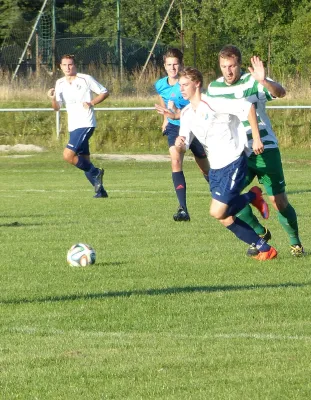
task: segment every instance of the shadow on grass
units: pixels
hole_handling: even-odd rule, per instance
[[[32,226],[36,226],[43,225],[43,223],[21,223],[16,221],[11,223],[0,224],[0,227],[17,227]]]
[[[296,194],[309,193],[311,193],[311,190],[290,190],[285,192],[289,195],[294,194],[292,195]]]
[[[100,293],[75,294],[60,296],[47,296],[42,298],[26,299],[28,298],[0,300],[0,304],[20,304],[35,303],[56,302],[80,300],[86,300],[99,299],[123,297],[140,296],[174,295],[184,293],[212,293],[219,292],[242,291],[252,290],[271,289],[299,288],[303,287],[310,286],[311,282],[301,283],[295,283],[289,282],[287,283],[266,284],[252,285],[234,285],[212,286],[195,286],[173,287],[154,289],[131,290],[125,291],[115,291]]]

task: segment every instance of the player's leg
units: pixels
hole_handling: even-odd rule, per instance
[[[298,221],[296,212],[294,208],[288,201],[287,196],[285,192],[275,195],[269,196],[270,201],[277,212],[278,219],[282,227],[288,235],[290,244],[290,251],[293,256],[299,257],[304,255],[304,250],[299,236],[299,232]]]
[[[191,143],[190,148],[195,158],[195,160],[206,181],[209,182],[209,175],[208,177],[210,167],[206,153],[202,145],[197,138],[194,138]]]
[[[90,161],[89,142],[88,144],[89,139],[94,131],[94,128],[81,128],[70,132],[70,136],[69,141],[66,147],[63,152],[63,156],[64,160],[80,169],[84,171],[87,178],[90,182],[95,188],[96,193],[100,193],[103,188],[102,183],[103,170],[94,166]]]
[[[256,248],[257,252],[253,257],[259,260],[268,260],[277,257],[277,251],[272,247],[262,238],[247,224],[243,221],[236,217],[231,216],[227,216],[230,209],[228,205],[221,203],[213,198],[212,200],[210,212],[212,216],[219,220],[219,222],[223,225],[229,230],[240,240]],[[243,198],[241,205],[246,199],[244,193]],[[239,202],[239,197],[236,197],[236,201]]]
[[[94,170],[92,169],[89,171],[85,171],[85,174],[87,178],[94,187],[95,191],[94,199],[95,198],[107,198],[108,194],[104,187],[103,182],[104,169],[102,168],[97,168],[97,173],[94,173]],[[89,141],[94,132],[95,129],[90,129],[92,130],[89,130],[84,139],[81,145],[81,151],[83,155],[87,155],[86,157],[92,165],[90,157]]]
[[[239,239],[252,246],[257,249],[257,253],[252,256],[254,258],[262,261],[272,259],[277,256],[277,252],[275,248],[271,246],[262,238],[247,224],[243,221],[236,217],[228,217],[225,219],[219,221]]]
[[[251,206],[249,204],[239,212],[236,216],[252,227],[258,235],[266,240],[266,241],[271,239],[271,234],[269,230],[259,222],[258,218],[255,215]],[[244,184],[243,191],[251,183],[256,176],[256,155],[251,155],[247,160],[248,168]]]
[[[248,204],[245,208],[240,211],[236,216],[252,227],[258,235],[266,241],[268,241],[272,238],[271,233],[265,226],[261,224],[256,216],[253,211],[253,208]],[[244,188],[247,187],[260,172],[258,170],[260,167],[260,163],[261,159],[260,156],[257,156],[253,153],[247,160],[248,165],[248,169],[244,185]],[[255,246],[250,245],[246,253],[249,256],[253,256],[258,254],[258,251]]]
[[[102,168],[97,168],[98,172],[94,177],[94,174],[92,170],[88,171],[84,171],[86,177],[91,184],[94,188],[95,189],[95,193],[94,198],[107,198],[108,194],[104,187],[103,182],[104,169]],[[86,155],[82,154],[80,156],[86,158],[90,163],[90,155]]]
[[[212,196],[212,201],[210,210],[210,214],[219,221],[239,239],[255,247],[259,251],[254,257],[260,260],[265,260],[274,258],[277,254],[276,250],[270,246],[247,224],[238,218],[233,216],[241,210],[250,202],[257,203],[262,201],[262,196],[258,193],[252,190],[241,195],[240,191],[243,186],[246,170],[246,161],[243,156],[235,162],[221,169],[215,170],[211,169],[210,174],[210,188]]]
[[[272,205],[277,212],[279,222],[289,237],[290,249],[291,254],[295,256],[302,256],[304,252],[299,235],[298,221],[296,212],[293,206],[289,202],[285,190],[286,184],[279,149],[273,149],[263,153],[264,160],[266,168],[260,179],[260,181],[264,186]]]
[[[177,151],[175,144],[175,140],[179,133],[179,126],[168,123],[165,131],[165,135],[167,135],[168,144],[169,148],[169,153],[171,158],[172,178],[173,183],[175,191],[179,204],[177,211],[173,216],[174,221],[190,221],[190,217],[187,209],[186,192],[186,182],[185,177],[183,171],[183,162],[184,154]]]

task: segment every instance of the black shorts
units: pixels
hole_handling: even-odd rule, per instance
[[[168,123],[165,130],[162,134],[167,136],[168,144],[169,148],[175,145],[175,141],[179,133],[180,126],[169,123]],[[195,157],[202,159],[207,158],[206,152],[205,151],[202,145],[196,137],[195,136],[191,143],[190,147],[189,147]]]
[[[78,154],[86,155],[90,155],[89,146],[89,140],[93,133],[95,129],[94,127],[90,127],[86,128],[79,128],[74,130],[69,133],[70,134],[69,141],[66,147],[71,150]]]

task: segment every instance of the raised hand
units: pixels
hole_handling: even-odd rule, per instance
[[[251,74],[256,81],[261,82],[265,80],[266,76],[266,74],[265,69],[263,63],[259,57],[257,56],[253,56],[251,59],[251,61],[252,67],[248,67],[248,69]]]

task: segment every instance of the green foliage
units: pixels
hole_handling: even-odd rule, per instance
[[[247,247],[208,215],[210,197],[206,183],[192,160],[186,160],[184,167],[187,179],[188,201],[191,223],[177,223],[171,218],[177,204],[171,181],[170,162],[113,161],[94,159],[95,164],[106,168],[104,183],[109,194],[109,199],[92,199],[93,192],[83,173],[62,161],[61,153],[47,153],[27,157],[0,155],[1,207],[0,219],[2,252],[0,260],[1,286],[1,354],[0,385],[2,399],[91,400],[95,399],[134,400],[148,399],[153,400],[210,399],[217,400],[310,399],[310,302],[311,298],[310,273],[310,255],[299,260],[290,257],[287,237],[277,221],[277,216],[273,209],[268,224],[273,236],[273,243],[279,251],[279,259],[260,263],[244,256]],[[310,153],[291,151],[282,155],[290,201],[297,210],[302,238],[309,252],[308,238],[311,234],[309,211],[310,207]],[[66,253],[70,246],[80,241],[92,244],[97,251],[97,263],[89,268],[71,268],[66,263]]]
[[[196,66],[211,77],[215,77],[218,72],[217,61],[217,53],[222,46],[229,43],[239,45],[246,61],[254,54],[258,54],[267,62],[269,70],[278,76],[282,74],[288,76],[298,74],[305,77],[311,74],[309,55],[311,3],[307,0],[254,0],[251,4],[246,0],[235,2],[227,0],[180,0],[176,0],[160,36],[159,41],[162,45],[184,47],[186,64]],[[103,61],[107,64],[115,57],[118,27],[120,35],[124,41],[124,61],[126,68],[130,69],[134,62],[127,64],[126,57],[133,53],[141,63],[147,57],[139,55],[139,49],[146,47],[145,42],[153,42],[168,11],[170,3],[166,0],[158,0],[151,3],[144,0],[120,0],[120,27],[117,20],[117,0],[56,1],[57,28],[57,39],[69,36],[104,38],[108,41],[107,56]],[[16,0],[2,0],[0,7],[0,37],[5,38],[9,33],[20,46],[25,42],[26,23],[34,19],[42,5],[42,1]],[[84,41],[80,47],[87,48],[96,53],[96,46]],[[127,47],[127,41],[137,41],[135,45]],[[161,62],[161,56],[156,54],[157,63]],[[152,45],[148,45],[148,52]]]
[[[17,1],[9,0],[2,0],[0,3],[0,37],[3,39],[1,40],[5,39],[11,30],[16,21],[18,21],[20,14],[20,10],[18,6],[17,5]]]
[[[311,56],[310,44],[311,36],[311,5],[309,1],[305,1],[300,3],[295,10],[295,19],[292,24],[290,32],[290,37],[292,45],[292,55],[293,67],[296,73],[302,76],[310,76],[310,65],[309,61]]]

